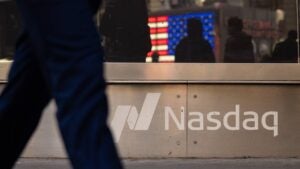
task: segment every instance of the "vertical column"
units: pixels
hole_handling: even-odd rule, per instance
[[[288,31],[292,29],[296,30],[297,28],[297,15],[296,0],[284,0],[284,7],[285,15],[286,27],[286,31]]]
[[[4,17],[5,13],[4,4],[3,2],[0,2],[0,59],[5,56],[3,56],[4,54],[4,28],[5,26],[4,23],[5,25],[4,21],[5,15]]]

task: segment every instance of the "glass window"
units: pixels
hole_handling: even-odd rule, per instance
[[[105,60],[108,62],[157,62],[180,63],[298,63],[299,53],[299,40],[297,32],[299,28],[297,12],[299,9],[299,0],[102,0],[104,1],[98,15],[95,19],[102,35],[104,48],[106,53]],[[0,0],[0,59],[12,59],[16,40],[20,31],[20,21],[14,1],[10,0]]]
[[[122,1],[114,0],[115,4],[106,5],[100,28],[104,36],[104,45],[107,52],[107,61],[112,62],[156,62],[201,63],[297,63],[299,58],[297,39],[297,19],[296,0],[188,0],[152,0],[144,1],[140,0]],[[149,29],[146,24],[146,3],[148,7],[148,22]],[[148,33],[150,33],[150,43]],[[127,2],[135,3],[134,5]]]
[[[15,43],[20,31],[21,26],[20,25],[20,21],[16,6],[14,1],[8,0],[0,0],[0,59],[12,59],[15,48]]]

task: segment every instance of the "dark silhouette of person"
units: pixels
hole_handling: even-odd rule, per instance
[[[288,36],[286,40],[277,44],[276,45],[272,55],[272,62],[279,63],[296,63],[298,62],[299,52],[297,40],[298,37],[297,32],[296,30],[292,30],[288,32]]]
[[[93,17],[98,8],[95,4],[99,4],[101,0],[16,0],[17,4],[20,11],[23,25],[23,33],[18,41],[13,64],[8,77],[8,82],[0,97],[0,168],[5,169],[12,168],[37,126],[44,108],[53,97],[57,106],[57,118],[62,137],[73,168],[80,169],[122,169],[110,130],[107,125],[108,110],[106,92],[106,83],[103,76],[103,52],[99,35]]]
[[[153,53],[151,57],[152,57],[152,63],[158,63],[159,62],[159,58],[160,56],[158,52],[157,51],[153,52]]]
[[[233,17],[228,20],[228,31],[229,37],[226,42],[225,47],[224,63],[253,63],[255,62],[254,49],[252,42],[252,37],[243,32],[243,22],[240,18],[236,17]]]
[[[210,63],[214,63],[215,59],[213,51],[211,46],[208,41],[204,39],[203,34],[203,26],[201,20],[197,19],[189,19],[187,22],[187,30],[188,36],[184,37],[179,43],[176,48],[175,55],[175,61],[184,63],[185,62],[191,62]]]
[[[145,62],[146,60],[147,53],[151,51],[150,29],[148,25],[148,15],[147,4],[145,0],[106,0],[105,11],[101,19],[100,27],[100,31],[105,37],[105,43],[106,61],[111,62]]]

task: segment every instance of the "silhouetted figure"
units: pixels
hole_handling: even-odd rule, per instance
[[[150,29],[148,25],[148,14],[147,5],[145,0],[106,0],[105,12],[102,17],[100,27],[100,31],[105,37],[105,43],[106,61],[111,62],[145,62],[147,54],[151,49]]]
[[[272,62],[279,63],[297,63],[299,54],[298,51],[297,35],[297,31],[294,30],[290,30],[288,34],[288,38],[284,41],[277,44],[273,52],[272,57]]]
[[[188,36],[183,38],[179,43],[176,48],[175,58],[176,62],[193,62],[210,63],[214,63],[215,59],[213,51],[211,46],[208,41],[204,39],[203,34],[203,26],[201,21],[197,19],[189,19],[187,25],[187,30]]]
[[[106,84],[103,74],[103,55],[100,36],[93,20],[101,0],[16,0],[22,18],[23,32],[17,43],[14,59],[5,88],[0,96],[0,169],[11,169],[23,150],[37,126],[43,111],[51,99],[54,99],[57,107],[57,119],[66,150],[73,168],[78,169],[123,169],[119,159],[110,130],[107,125],[108,109],[106,93]]]
[[[158,63],[159,61],[159,57],[160,57],[158,52],[156,51],[152,54],[151,58],[152,56],[152,63]]]
[[[228,20],[228,29],[229,37],[226,42],[225,47],[225,51],[224,62],[227,63],[254,63],[255,61],[254,50],[252,42],[252,37],[243,32],[243,21],[237,17],[233,17]]]

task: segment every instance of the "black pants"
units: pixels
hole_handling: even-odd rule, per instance
[[[18,6],[21,12],[24,26],[24,32],[18,43],[14,61],[9,75],[8,82],[0,98],[0,169],[6,169],[11,168],[19,156],[39,122],[42,111],[52,97],[55,99],[58,108],[57,117],[64,142],[72,164],[75,169],[122,169],[111,134],[106,124],[107,116],[107,100],[105,92],[105,81],[103,77],[103,52],[100,44],[100,40],[93,21],[93,13],[89,5],[89,0],[17,0]]]

